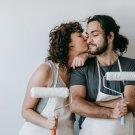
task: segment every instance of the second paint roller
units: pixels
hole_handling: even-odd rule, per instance
[[[107,72],[103,78],[103,86],[107,89],[121,95],[122,99],[122,101],[124,101],[123,94],[124,93],[117,92],[117,91],[107,87],[106,85],[105,87],[105,80],[110,81],[135,81],[135,72]],[[125,121],[124,117],[125,116],[121,117],[121,125],[124,125]]]
[[[66,87],[33,87],[31,90],[31,97],[36,98],[42,98],[46,97],[53,98],[67,98],[69,95],[69,89]],[[53,128],[52,131],[52,135],[56,135],[56,128]],[[68,105],[70,104],[67,104],[67,105],[60,107],[55,109],[54,111],[62,108],[67,106]]]

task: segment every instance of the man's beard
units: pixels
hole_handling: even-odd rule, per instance
[[[108,44],[106,40],[105,39],[103,47],[98,48],[94,51],[89,50],[90,54],[95,55],[99,55],[103,53],[107,50],[108,46]]]

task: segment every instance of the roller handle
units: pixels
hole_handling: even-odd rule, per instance
[[[125,123],[125,117],[123,115],[120,119],[121,125],[124,125]]]
[[[123,115],[120,119],[121,126],[122,125],[126,124],[125,123],[125,117]],[[122,94],[122,102],[124,102],[124,98]]]
[[[56,135],[56,128],[53,128],[52,131],[52,135]]]

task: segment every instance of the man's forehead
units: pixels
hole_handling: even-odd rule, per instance
[[[87,25],[86,32],[88,33],[99,32],[103,31],[99,22],[97,21],[93,21],[91,22]]]

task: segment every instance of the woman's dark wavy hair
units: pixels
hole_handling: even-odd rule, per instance
[[[59,63],[59,66],[64,67],[68,67],[68,58],[69,44],[71,40],[71,34],[75,32],[81,32],[82,34],[83,30],[83,29],[80,23],[78,22],[70,22],[68,23],[63,23],[59,26],[57,26],[53,29],[50,31],[49,38],[49,44],[50,42],[48,53],[49,51],[49,55],[48,59],[51,59],[53,62],[58,63]]]
[[[118,52],[120,52],[121,55],[124,54],[122,53],[127,51],[128,43],[129,45],[129,40],[124,36],[119,34],[119,32],[120,26],[117,25],[115,21],[111,16],[105,15],[95,15],[95,16],[87,18],[87,24],[88,24],[93,21],[98,21],[100,24],[103,30],[104,30],[105,38],[109,35],[110,32],[113,32],[114,34],[114,39],[113,43],[114,47],[113,49]]]

